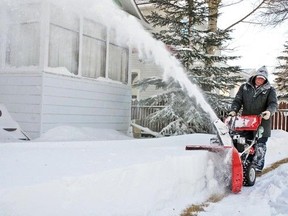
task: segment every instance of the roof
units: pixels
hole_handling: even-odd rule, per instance
[[[150,29],[151,29],[151,27],[144,17],[140,10],[139,9],[135,2],[135,0],[113,0],[120,5],[120,7],[127,12],[132,15],[139,19],[141,23],[145,28]]]

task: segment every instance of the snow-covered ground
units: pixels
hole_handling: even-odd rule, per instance
[[[54,129],[45,134],[40,139],[27,142],[0,143],[0,216],[130,216],[156,216],[179,215],[192,204],[200,204],[209,199],[212,195],[223,194],[226,189],[222,183],[215,178],[216,166],[213,153],[205,151],[185,151],[185,146],[189,144],[209,144],[209,139],[215,135],[196,134],[162,138],[140,139],[135,139],[111,130],[96,130],[89,128],[75,128],[66,126]],[[229,215],[246,216],[253,212],[253,216],[287,215],[288,209],[288,165],[284,165],[258,178],[256,184],[252,187],[245,187],[240,194],[229,193],[220,201],[216,203],[210,203],[200,215],[225,216]],[[266,167],[276,161],[288,157],[287,132],[278,130],[273,132],[268,144],[267,159]]]

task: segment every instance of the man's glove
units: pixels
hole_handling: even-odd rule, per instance
[[[271,112],[267,110],[261,113],[263,119],[268,120],[270,117],[271,116]]]
[[[230,111],[232,112],[229,112],[228,116],[233,116],[231,117],[236,116],[236,112],[234,111]]]

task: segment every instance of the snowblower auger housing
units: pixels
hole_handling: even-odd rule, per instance
[[[229,133],[229,129],[226,124],[219,119],[215,120],[213,124],[216,130],[217,138],[212,138],[214,139],[210,140],[210,145],[188,145],[186,146],[186,150],[207,150],[211,152],[220,153],[226,152],[231,160],[231,169],[230,167],[231,172],[230,177],[231,175],[230,185],[231,191],[234,193],[238,193],[241,191],[243,183],[243,169],[241,160],[239,154],[237,150],[233,145],[233,143]],[[231,156],[228,155],[230,154]],[[224,156],[223,159],[224,161]]]
[[[186,150],[206,150],[217,153],[220,152],[227,151],[231,152],[232,156],[231,167],[231,191],[234,193],[239,193],[241,190],[243,185],[248,186],[254,186],[256,179],[256,171],[253,165],[252,161],[255,153],[254,146],[257,142],[263,132],[263,127],[259,125],[261,124],[262,117],[258,115],[251,115],[247,116],[238,116],[232,117],[230,116],[223,122],[219,119],[213,122],[215,128],[217,133],[217,140],[213,139],[213,143],[210,142],[210,145],[190,145],[186,146]]]

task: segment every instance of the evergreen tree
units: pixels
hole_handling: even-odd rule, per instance
[[[146,17],[149,22],[161,31],[153,33],[155,38],[162,41],[172,49],[172,54],[181,62],[187,73],[188,78],[202,89],[208,102],[217,113],[226,110],[228,104],[230,104],[230,98],[226,96],[230,90],[234,88],[237,82],[241,82],[244,80],[239,76],[240,68],[229,66],[225,62],[237,58],[220,55],[218,49],[224,46],[225,42],[230,39],[228,31],[223,31],[217,28],[211,28],[210,23],[207,25],[208,21],[212,19],[217,19],[218,13],[211,14],[206,0],[184,0],[180,1],[174,0],[151,0],[150,2],[154,4],[156,10]],[[150,85],[165,89],[165,93],[160,94],[142,101],[143,103],[152,105],[157,102],[165,102],[166,106],[165,109],[155,113],[151,117],[151,121],[172,122],[169,127],[180,120],[183,124],[190,125],[193,132],[210,132],[211,121],[207,113],[198,106],[194,98],[190,98],[186,93],[182,91],[181,86],[172,79],[165,83],[161,78],[155,78],[153,77],[139,81],[136,86],[140,86],[144,87]],[[167,131],[166,127],[163,131]],[[173,132],[172,134],[178,134]]]
[[[278,65],[275,69],[275,72],[273,73],[276,77],[275,80],[276,88],[278,92],[279,95],[282,96],[287,97],[288,95],[288,55],[288,41],[286,41],[286,43],[284,45],[284,50],[283,53],[285,54],[276,58],[279,60],[279,67]]]

